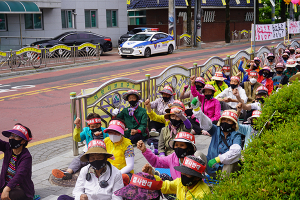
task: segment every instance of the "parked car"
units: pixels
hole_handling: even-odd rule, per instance
[[[175,42],[173,36],[171,36],[165,33],[161,32],[141,32],[133,36],[127,41],[121,44],[118,49],[118,53],[123,57],[126,57],[127,55],[148,57],[152,55],[152,54],[161,53],[165,52],[169,54],[173,53],[173,51],[175,46]]]
[[[130,31],[127,32],[127,34],[123,34],[122,37],[121,35],[118,41],[118,45],[119,45],[126,41],[131,37],[136,34],[140,32],[145,32],[147,29],[148,33],[150,31],[159,31],[159,29],[157,28],[153,28],[141,27],[137,27],[139,28],[135,28]]]
[[[111,39],[112,38],[103,36],[90,32],[83,32],[73,31],[71,32],[67,32],[63,33],[52,39],[47,40],[43,40],[31,43],[30,46],[37,46],[37,45],[41,48],[47,47],[52,47],[56,45],[63,44],[68,46],[72,46],[74,45],[78,46],[84,43],[90,42],[88,43],[96,44],[100,43],[100,53],[102,56],[103,52],[111,51],[112,49],[112,44]]]

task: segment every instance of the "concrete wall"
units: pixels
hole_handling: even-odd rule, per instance
[[[43,8],[43,30],[25,30],[25,24],[24,15],[21,15],[21,28],[23,37],[33,37],[39,39],[23,39],[23,44],[29,44],[37,40],[40,40],[39,37],[46,37],[51,38],[56,36],[64,32],[69,31],[89,31],[106,36],[111,37],[112,41],[114,47],[117,47],[117,41],[120,36],[128,31],[127,22],[127,6],[126,1],[122,0],[84,0],[86,1],[78,0],[61,0],[61,8]],[[7,31],[0,31],[0,50],[16,49],[20,48],[20,42],[18,38],[3,38],[3,36],[20,36],[19,14],[7,14]],[[61,9],[74,9],[76,14],[75,21],[75,28],[69,29],[62,29],[61,18]],[[97,28],[85,28],[85,23],[84,10],[86,9],[97,9]],[[106,9],[113,9],[118,10],[118,27],[107,27],[106,20]]]

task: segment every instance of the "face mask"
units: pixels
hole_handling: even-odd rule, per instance
[[[136,106],[136,105],[138,101],[129,101],[129,103],[132,107]]]
[[[114,143],[116,143],[120,141],[122,137],[121,135],[109,135],[110,140]]]
[[[286,57],[282,57],[284,61],[287,61],[289,59]]]
[[[238,86],[239,85],[231,84],[230,83],[230,87],[233,89],[237,88]]]
[[[106,159],[102,159],[104,160],[96,160],[92,162],[90,162],[91,166],[96,170],[99,170],[105,167],[107,163]]]
[[[290,50],[290,54],[294,54],[295,52],[296,51]]]
[[[229,124],[225,122],[221,123],[220,122],[220,127],[222,131],[226,132],[230,132],[233,131],[233,125],[235,124]]]
[[[180,120],[170,119],[171,124],[176,127],[180,125],[182,121]]]
[[[205,95],[205,99],[209,100],[213,98],[213,95]]]
[[[260,62],[255,62],[256,66],[259,66]]]
[[[99,132],[101,131],[101,127],[97,128],[91,129],[92,133]]]
[[[230,74],[230,72],[225,72],[224,74],[227,76],[231,75]]]
[[[195,180],[196,177],[192,177],[190,178],[182,174],[181,175],[181,181],[184,186],[190,186],[195,184],[195,183],[199,181],[200,180]]]
[[[180,158],[185,158],[183,157],[187,156],[187,149],[188,151],[187,147],[186,149],[179,148],[175,148],[174,150],[177,157]]]
[[[254,78],[250,78],[250,83],[255,84],[257,81],[258,80]]]
[[[22,140],[9,139],[9,143],[12,149],[16,149],[21,146],[21,144]]]
[[[268,59],[269,62],[273,62],[274,59]]]
[[[276,71],[277,74],[282,74],[284,72],[282,71]]]
[[[264,102],[265,102],[263,98],[256,98],[256,100],[262,104],[264,104]]]
[[[168,102],[169,101],[171,97],[163,97],[164,102]]]
[[[196,89],[199,90],[201,90],[203,88],[202,85],[196,85]]]
[[[254,70],[258,68],[257,66],[253,66],[253,68]]]
[[[269,76],[269,72],[264,72],[262,73],[263,77],[268,77]]]

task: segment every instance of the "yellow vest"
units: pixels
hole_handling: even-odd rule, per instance
[[[127,138],[123,137],[122,138],[120,142],[114,143],[111,141],[109,137],[108,137],[104,139],[104,141],[106,145],[107,152],[114,155],[115,160],[109,159],[107,160],[114,166],[120,170],[126,166],[125,153],[126,150],[129,145],[132,145],[131,140]],[[133,170],[129,172],[134,174],[134,170]]]

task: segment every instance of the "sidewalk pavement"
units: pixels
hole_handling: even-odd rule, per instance
[[[49,181],[49,179],[52,169],[58,169],[67,168],[70,163],[74,157],[72,150],[72,140],[71,136],[66,138],[42,144],[28,148],[33,158],[32,177],[34,183],[35,189],[35,194],[40,195],[42,200],[56,200],[59,196],[64,194],[72,196],[73,188],[67,187],[63,187],[52,185]],[[203,135],[195,135],[197,149],[206,155],[210,143],[211,137]],[[135,153],[135,162],[134,169],[135,173],[140,172],[143,166],[148,163],[142,154],[140,150],[135,147],[134,149]],[[81,153],[84,147],[80,147],[79,152]],[[2,167],[3,160],[0,160],[0,166]]]

